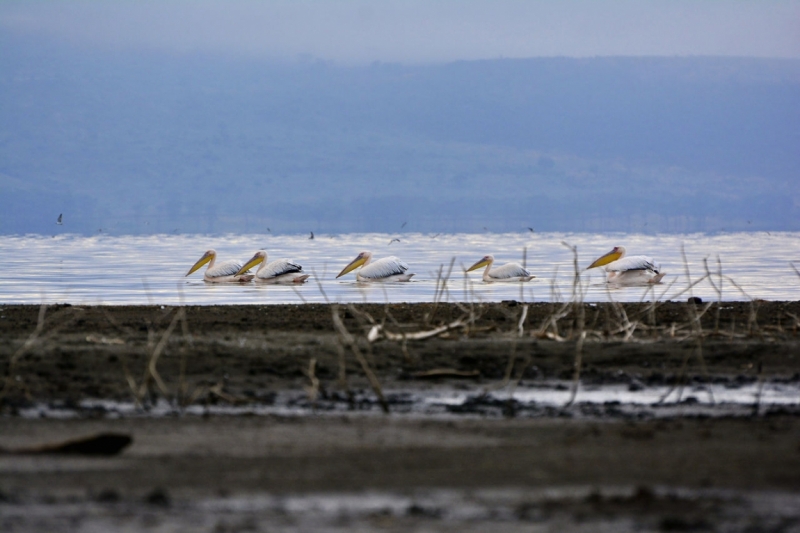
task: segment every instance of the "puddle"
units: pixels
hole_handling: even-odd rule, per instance
[[[487,390],[476,386],[468,390],[445,386],[426,389],[405,389],[383,390],[392,414],[422,417],[506,416],[592,418],[651,418],[693,416],[746,416],[778,412],[800,413],[800,382],[722,383],[682,386],[644,386],[637,382],[627,384],[581,385],[571,404],[572,383],[567,381],[548,381],[520,386],[513,390]],[[313,402],[301,391],[271,392],[236,405],[226,403],[180,406],[162,399],[150,405],[140,406],[133,402],[90,399],[74,404],[56,403],[38,404],[18,409],[18,415],[27,418],[58,418],[101,417],[105,418],[191,416],[301,416],[349,413],[381,413],[380,405],[371,390],[353,390],[351,396],[338,392],[323,394]]]

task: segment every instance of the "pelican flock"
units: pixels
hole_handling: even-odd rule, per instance
[[[467,272],[473,271],[485,266],[482,278],[486,282],[525,282],[529,281],[535,277],[528,270],[517,263],[513,262],[491,269],[495,258],[491,255],[486,255],[481,259],[467,269]]]
[[[642,255],[632,256],[626,256],[626,250],[624,246],[615,246],[612,250],[594,261],[586,270],[602,266],[607,273],[607,282],[620,285],[654,284],[659,283],[665,274],[651,257]]]
[[[354,270],[360,266],[361,268],[356,275],[357,281],[365,282],[409,281],[414,273],[407,274],[409,266],[403,261],[394,256],[385,257],[371,263],[372,253],[368,251],[363,251],[336,276],[336,279]]]
[[[217,254],[215,250],[210,249],[188,270],[186,277],[208,264],[203,277],[204,281],[214,283],[243,283],[252,281],[265,284],[302,284],[310,278],[299,263],[285,258],[269,261],[266,250],[259,250],[245,263],[233,260],[216,264]],[[592,262],[586,269],[602,268],[607,272],[607,283],[619,285],[659,284],[665,275],[661,268],[651,257],[642,255],[627,256],[625,246],[615,246],[612,250]],[[408,272],[410,266],[395,256],[372,260],[372,251],[363,251],[336,275],[337,279],[357,269],[356,278],[358,282],[407,282],[416,274]],[[469,272],[484,268],[482,278],[483,282],[528,282],[536,277],[529,270],[518,263],[512,262],[499,266],[494,266],[494,255],[487,255],[465,270]],[[249,271],[258,266],[255,275]]]
[[[303,283],[311,276],[302,272],[302,266],[290,259],[283,258],[270,262],[267,261],[268,256],[266,251],[261,250],[256,252],[254,256],[237,271],[236,275],[242,275],[250,269],[260,264],[258,269],[255,274],[254,280],[258,283],[275,284],[280,284]]]
[[[240,261],[232,260],[226,261],[216,265],[217,252],[211,248],[191,267],[186,276],[190,275],[207,263],[209,264],[204,274],[204,281],[215,283],[226,282],[248,282],[253,279],[253,275],[239,272],[243,265]]]

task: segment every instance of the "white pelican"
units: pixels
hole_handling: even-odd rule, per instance
[[[660,265],[655,264],[651,257],[641,255],[625,257],[626,249],[622,246],[615,246],[611,251],[594,261],[587,269],[603,266],[607,274],[607,282],[622,285],[632,285],[648,283],[654,284],[659,283],[665,274],[661,269]]]
[[[256,272],[254,280],[259,283],[276,284],[280,284],[303,283],[311,276],[302,272],[302,266],[289,259],[278,259],[268,263],[267,260],[268,256],[266,251],[260,250],[237,272],[237,276],[242,274],[260,263],[261,265]]]
[[[338,278],[348,273],[361,266],[356,276],[358,281],[363,282],[409,281],[414,274],[405,274],[409,267],[406,263],[394,256],[385,257],[370,263],[372,257],[372,253],[367,251],[363,251],[336,276]]]
[[[492,270],[492,265],[495,258],[491,255],[487,255],[467,269],[467,272],[474,271],[486,265],[483,275],[483,281],[488,282],[507,282],[520,281],[524,282],[529,281],[535,277],[526,269],[519,264],[514,262],[500,266]]]
[[[239,261],[233,260],[226,261],[218,265],[215,265],[217,255],[215,250],[211,249],[206,252],[191,268],[186,275],[187,276],[201,268],[204,264],[209,263],[204,275],[204,281],[216,283],[223,282],[248,282],[253,279],[253,275],[249,274],[238,274],[243,264]]]

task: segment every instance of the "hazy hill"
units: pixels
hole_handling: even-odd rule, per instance
[[[0,233],[55,232],[116,233],[264,231],[283,232],[397,231],[405,221],[407,231],[516,231],[530,226],[540,230],[702,231],[747,229],[800,230],[800,61],[708,58],[632,58],[493,60],[426,66],[374,65],[355,69],[310,61],[285,64],[206,56],[168,56],[117,50],[93,50],[0,36]],[[66,225],[55,227],[56,216],[63,211]]]

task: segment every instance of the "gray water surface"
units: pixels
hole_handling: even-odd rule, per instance
[[[580,270],[615,245],[625,245],[630,255],[651,255],[667,274],[662,284],[650,289],[639,287],[613,288],[604,283],[603,271],[580,271],[586,302],[686,299],[690,295],[713,301],[719,294],[707,278],[688,290],[688,285],[706,275],[705,259],[716,287],[721,282],[722,300],[800,300],[800,278],[791,265],[800,265],[800,232],[667,235],[536,233],[497,234],[368,234],[318,235],[312,240],[306,235],[252,235],[54,236],[0,236],[3,272],[0,282],[0,303],[38,304],[42,303],[203,305],[323,302],[425,302],[434,300],[441,271],[446,273],[452,260],[454,265],[441,299],[448,301],[494,302],[503,300],[538,301],[570,300],[574,277],[573,253],[564,243],[577,247]],[[209,248],[217,249],[219,260],[248,260],[256,250],[266,249],[271,258],[289,257],[299,262],[312,277],[308,284],[296,287],[204,283],[201,270],[185,278],[187,270]],[[410,283],[357,284],[353,273],[336,280],[337,273],[362,250],[371,250],[376,258],[395,255],[407,262],[416,275]],[[538,277],[527,284],[482,283],[481,272],[463,273],[464,268],[491,252],[499,265],[509,261],[523,262]]]

